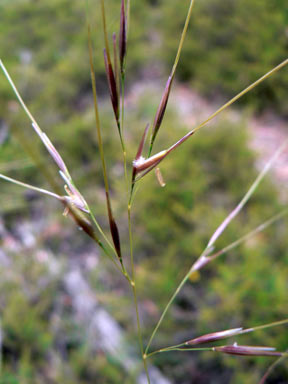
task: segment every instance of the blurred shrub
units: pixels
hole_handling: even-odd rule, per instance
[[[227,97],[233,96],[268,71],[287,57],[288,39],[287,30],[288,14],[286,1],[276,0],[243,0],[239,1],[229,0],[206,0],[195,2],[195,7],[186,41],[184,47],[178,73],[179,78],[183,80],[191,80],[191,84],[207,96],[223,94]],[[189,5],[189,0],[178,2],[171,0],[162,0],[161,7],[163,12],[159,18],[160,25],[159,30],[163,32],[163,43],[161,53],[171,66],[174,59],[179,38],[183,25],[183,21]],[[288,111],[285,99],[288,83],[288,72],[284,70],[245,96],[242,103],[251,104],[262,110],[268,106],[273,107],[278,111],[287,115]]]

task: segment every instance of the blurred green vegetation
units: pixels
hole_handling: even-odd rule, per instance
[[[231,0],[206,0],[196,2],[187,40],[183,50],[182,59],[179,66],[178,75],[181,79],[190,81],[192,86],[196,88],[204,94],[210,96],[224,95],[226,97],[233,96],[282,61],[287,58],[288,46],[288,10],[286,0],[243,0],[239,1]],[[161,52],[161,57],[165,57],[169,65],[174,61],[175,49],[182,27],[189,1],[176,2],[172,0],[159,0],[162,10],[159,14],[159,21],[163,35],[163,42]],[[243,98],[242,103],[252,105],[262,111],[268,107],[287,116],[288,112],[287,105],[285,101],[288,82],[288,72],[284,70]]]
[[[9,255],[10,265],[1,267],[0,304],[3,335],[1,384],[50,383],[133,383],[120,366],[102,353],[91,353],[87,347],[87,341],[72,314],[71,304],[63,287],[63,279],[74,257],[78,261],[91,244],[61,214],[59,206],[48,200],[1,181],[1,213],[8,232],[15,236],[15,228],[21,220],[29,220],[33,223],[38,216],[45,217],[47,229],[61,226],[52,235],[38,234],[37,242],[32,249],[11,252],[6,234],[1,237],[2,250]],[[211,234],[244,194],[256,175],[254,154],[248,148],[249,135],[244,118],[236,123],[223,119],[216,124],[204,129],[163,162],[161,169],[167,186],[160,188],[153,173],[143,180],[135,201],[133,214],[136,267],[144,329],[144,336],[147,341],[164,307],[177,285],[205,246]],[[65,0],[15,0],[0,3],[0,52],[3,60],[40,125],[62,154],[77,183],[105,227],[106,225],[103,190],[91,99],[84,3]],[[210,265],[185,286],[163,324],[152,347],[159,348],[186,340],[203,333],[241,326],[248,327],[287,318],[287,221],[283,220]],[[287,50],[285,1],[213,1],[197,2],[177,75],[179,79],[187,81],[206,95],[228,96],[233,95],[283,59]],[[189,1],[144,1],[132,2],[131,34],[127,75],[130,85],[146,72],[158,65],[168,72],[174,56]],[[32,152],[35,159],[49,174],[52,182],[61,185],[54,165],[45,152],[17,103],[5,78],[0,75],[0,124],[6,135],[1,144],[0,172],[45,187],[48,182],[26,153],[25,148]],[[272,360],[225,357],[214,354],[175,353],[156,355],[152,362],[176,383],[255,383]],[[121,149],[107,96],[107,87],[103,71],[102,49],[103,45],[99,14],[99,0],[89,10],[94,27],[93,38],[96,50],[96,67],[100,96],[105,149],[113,193],[113,204],[123,240],[124,259],[128,262],[128,245]],[[127,331],[130,343],[137,347],[137,335],[133,332],[134,310],[125,282],[104,261],[89,273],[88,280],[100,301]],[[216,244],[219,249],[243,235],[281,209],[274,185],[266,180],[242,213],[229,227]],[[157,103],[157,95],[148,93],[127,107],[126,121],[129,162],[133,159],[144,126],[153,116]],[[288,72],[284,70],[261,86],[242,102],[252,108],[263,109],[267,107],[287,113],[284,95]],[[177,112],[169,109],[159,134],[158,149],[162,149],[179,139],[187,130]],[[282,350],[287,348],[287,326],[236,338],[243,344],[272,345]],[[59,273],[52,275],[36,254],[43,248],[54,254],[61,267]],[[119,0],[107,0],[109,34],[118,30]],[[280,366],[266,383],[281,383],[288,375],[287,368]]]

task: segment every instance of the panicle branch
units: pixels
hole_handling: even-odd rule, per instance
[[[275,73],[284,67],[288,64],[288,58],[268,72],[249,86],[239,93],[216,111],[205,120],[185,135],[174,144],[166,150],[166,156],[161,159],[161,161],[172,152],[181,145],[192,136],[200,129],[209,123],[213,119],[227,108],[230,106],[247,93],[264,81],[270,77]],[[151,153],[151,144],[150,146],[149,156]],[[152,167],[147,173],[155,167]],[[153,133],[152,136],[153,138]]]

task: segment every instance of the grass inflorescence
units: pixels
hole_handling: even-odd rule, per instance
[[[226,103],[168,148],[152,154],[155,141],[164,119],[183,46],[192,15],[194,0],[190,1],[185,22],[174,62],[152,124],[147,124],[139,141],[138,149],[127,147],[124,128],[125,120],[124,86],[127,74],[126,67],[130,28],[130,1],[122,0],[119,9],[119,36],[114,32],[110,39],[107,31],[105,1],[101,0],[104,62],[111,102],[112,112],[114,116],[121,144],[128,194],[124,192],[127,203],[128,230],[130,257],[123,253],[120,234],[113,211],[109,179],[110,175],[106,164],[97,91],[92,33],[93,26],[89,19],[89,5],[87,1],[87,34],[96,129],[104,185],[108,220],[111,240],[106,234],[88,205],[84,196],[76,186],[63,159],[48,137],[41,129],[21,97],[4,64],[1,60],[0,65],[17,98],[30,120],[35,131],[57,165],[64,184],[64,195],[30,185],[1,174],[2,179],[53,197],[60,201],[65,206],[65,214],[71,216],[74,220],[96,243],[115,266],[118,272],[123,274],[132,289],[140,351],[148,383],[150,383],[148,360],[159,353],[181,351],[208,351],[224,354],[247,356],[285,357],[287,353],[277,351],[272,347],[238,345],[237,343],[203,348],[193,347],[203,343],[210,343],[263,329],[286,324],[287,319],[246,329],[242,327],[209,333],[173,346],[150,351],[154,339],[167,313],[181,290],[193,272],[198,271],[225,253],[230,251],[283,218],[288,214],[287,208],[276,214],[246,234],[220,250],[216,249],[218,239],[249,201],[265,176],[288,145],[288,139],[283,143],[256,178],[244,196],[236,206],[219,225],[210,238],[205,248],[180,282],[163,311],[146,345],[143,340],[143,334],[137,289],[137,279],[134,261],[132,209],[135,202],[136,184],[141,189],[141,180],[154,168],[161,187],[165,184],[158,166],[176,149],[181,146],[198,131],[243,96],[288,64],[288,58],[273,68]],[[136,153],[133,163],[127,164],[127,151]],[[145,143],[148,147],[148,158],[144,157]],[[147,144],[146,140],[150,126],[152,131]],[[157,199],[161,199],[160,191]]]

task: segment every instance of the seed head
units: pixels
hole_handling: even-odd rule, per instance
[[[153,127],[153,132],[151,141],[152,145],[154,141],[161,125],[166,109],[169,97],[172,84],[173,78],[172,76],[169,76],[167,83],[158,108],[157,112],[155,116]]]
[[[59,171],[60,175],[65,182],[66,184],[64,188],[68,196],[65,196],[65,200],[70,203],[72,204],[82,211],[88,213],[87,206],[87,204],[83,197],[77,189],[73,184],[72,180],[65,174],[61,171]]]
[[[239,345],[236,343],[232,344],[234,345],[230,345],[218,347],[214,347],[213,350],[219,352],[221,352],[227,354],[245,356],[282,356],[282,353],[275,350],[275,348],[258,346],[247,346]]]
[[[121,5],[120,23],[119,40],[119,51],[120,65],[121,73],[123,76],[124,72],[125,59],[127,47],[127,40],[126,23],[125,6],[125,2],[126,1],[122,0]]]
[[[185,343],[188,345],[193,345],[205,343],[212,342],[219,340],[224,339],[231,336],[237,335],[241,332],[243,328],[236,328],[234,329],[226,330],[218,332],[207,334],[191,340]]]
[[[166,150],[165,150],[158,153],[157,154],[146,159],[145,158],[141,156],[137,159],[133,161],[133,166],[137,173],[147,170],[149,167],[149,170],[153,168],[158,165],[160,161],[164,158],[167,152]]]
[[[40,130],[40,129],[36,124],[32,123],[32,126],[35,131],[38,135],[48,151],[55,162],[58,166],[59,168],[62,172],[67,173],[67,168],[61,156],[45,133]]]
[[[111,101],[115,116],[117,123],[119,120],[119,100],[117,87],[114,73],[113,68],[111,63],[108,59],[106,49],[104,49],[104,59],[105,67],[108,83],[110,94]]]

